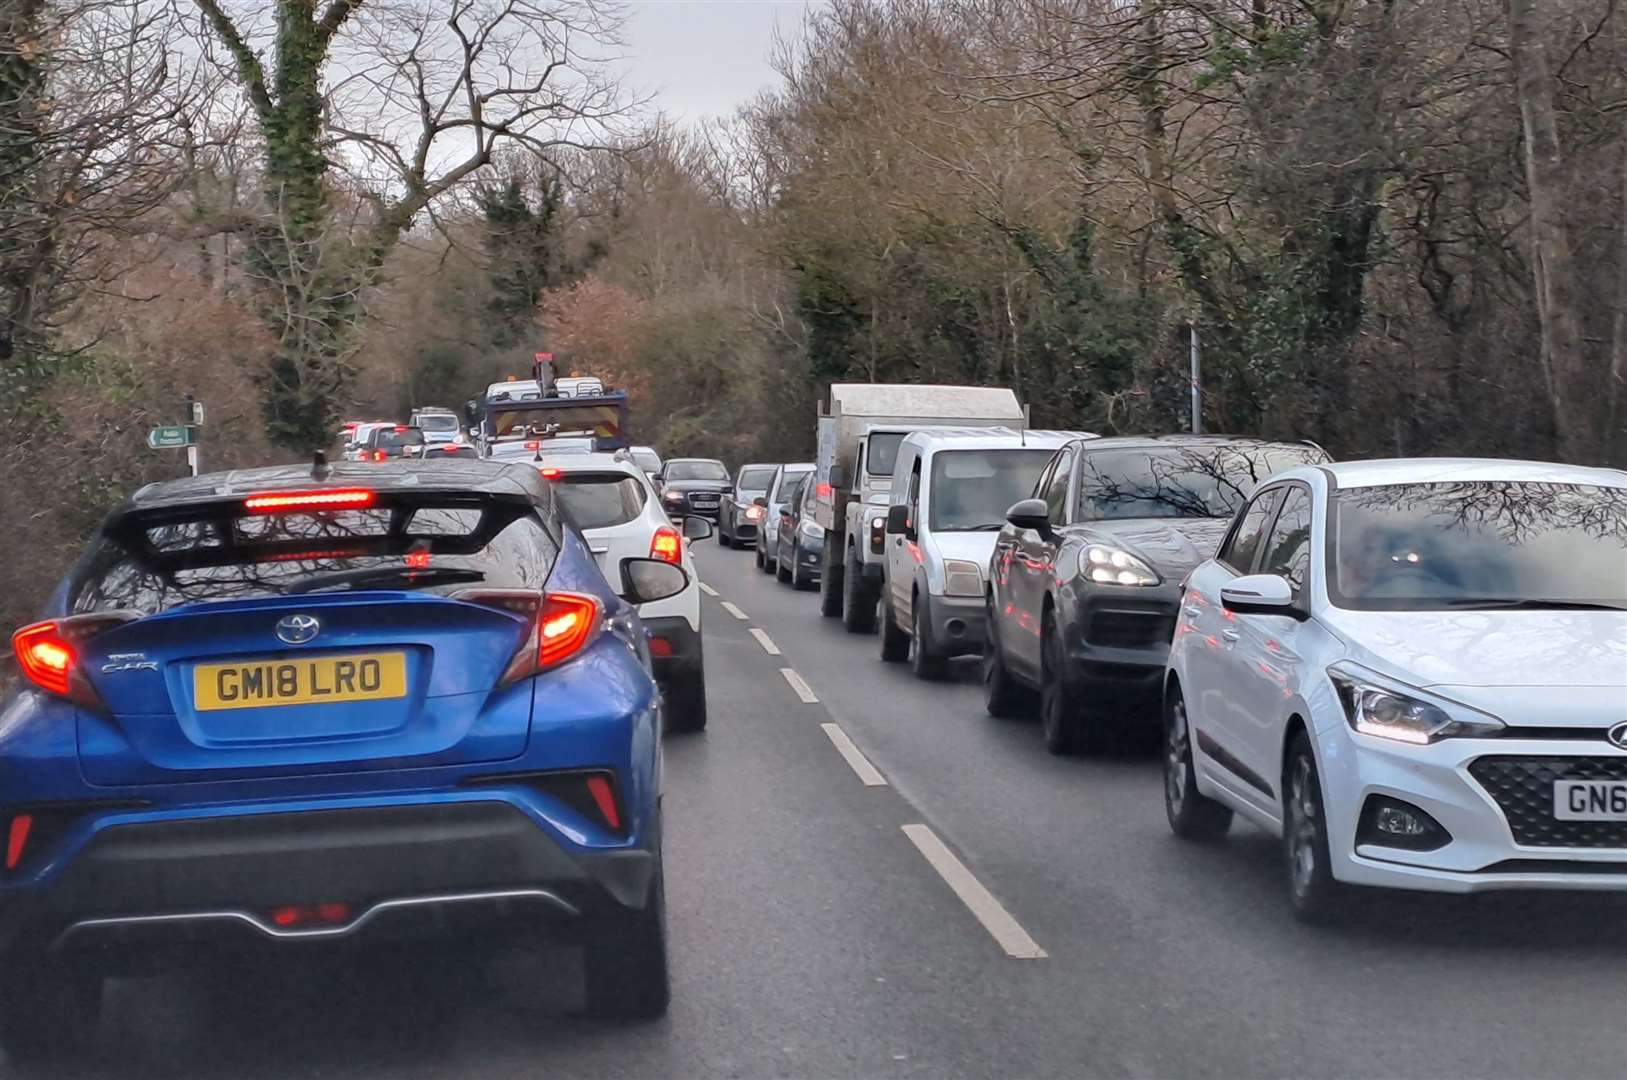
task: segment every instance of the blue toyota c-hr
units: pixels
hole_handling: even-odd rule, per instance
[[[396,942],[449,933],[555,936],[582,942],[588,1007],[632,1017],[660,1014],[668,1005],[661,853],[660,702],[635,606],[682,590],[688,575],[669,563],[629,558],[614,591],[535,469],[468,462],[328,466],[319,464],[208,475],[147,486],[109,516],[37,622],[16,632],[13,644],[25,682],[0,708],[0,1044],[17,1057],[53,1053],[95,1021],[104,976],[119,965],[197,945],[216,951]]]

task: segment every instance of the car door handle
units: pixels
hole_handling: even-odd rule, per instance
[[[1240,631],[1233,629],[1225,629],[1221,632],[1220,637],[1229,644],[1235,644],[1240,638]]]

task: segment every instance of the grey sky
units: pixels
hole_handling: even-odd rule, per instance
[[[767,63],[777,28],[786,36],[795,36],[811,0],[628,0],[627,9],[625,69],[630,90],[656,94],[652,106],[678,121],[694,121],[706,116],[727,114],[778,79]]]

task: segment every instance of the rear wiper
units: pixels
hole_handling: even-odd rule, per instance
[[[1455,609],[1479,610],[1593,610],[1627,611],[1627,606],[1598,601],[1551,599],[1451,599],[1444,601],[1445,606]]]
[[[483,581],[485,577],[482,571],[460,568],[434,568],[416,569],[404,567],[375,567],[311,575],[298,579],[283,590],[286,594],[300,594],[330,588],[346,588],[390,582],[399,582],[405,588],[419,588],[445,584],[476,582]]]

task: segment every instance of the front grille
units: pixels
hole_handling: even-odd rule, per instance
[[[720,504],[721,492],[691,491],[687,493],[687,500],[692,507],[710,510],[716,510]]]
[[[1469,772],[1501,807],[1516,843],[1531,847],[1627,848],[1627,822],[1560,821],[1553,816],[1553,785],[1556,780],[1627,780],[1627,757],[1551,757],[1489,756],[1476,759],[1469,766]]]
[[[1107,610],[1097,610],[1090,617],[1086,637],[1091,644],[1116,647],[1138,647],[1169,642],[1173,633],[1174,617],[1163,612]]]

